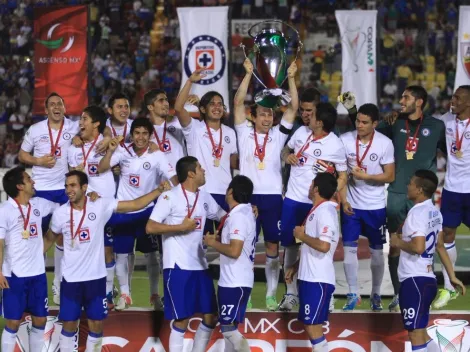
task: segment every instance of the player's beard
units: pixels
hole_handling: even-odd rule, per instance
[[[412,106],[409,107],[407,106],[405,111],[402,112],[402,114],[408,117],[409,116],[415,113],[416,111],[416,103],[413,103]]]

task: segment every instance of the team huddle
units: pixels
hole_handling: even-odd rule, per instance
[[[356,109],[354,94],[343,94],[340,98],[356,129],[338,136],[336,129],[337,111],[331,104],[320,102],[319,92],[308,88],[299,98],[295,82],[296,66],[294,62],[287,71],[290,99],[279,124],[274,125],[274,110],[260,105],[251,106],[248,120],[244,102],[254,70],[248,59],[244,64],[246,74],[234,98],[234,129],[222,123],[227,111],[221,93],[209,92],[200,98],[190,95],[192,85],[205,76],[202,70],[194,71],[175,101],[173,118],[165,91],[154,89],[143,96],[148,118],[130,119],[129,99],[120,93],[110,97],[107,113],[97,106],[86,106],[78,122],[65,118],[65,102],[59,94],[51,93],[44,102],[47,119],[30,127],[25,136],[19,156],[21,162],[32,166],[32,178],[20,167],[9,170],[3,178],[3,188],[10,198],[0,205],[0,286],[3,290],[3,315],[7,322],[1,338],[2,351],[14,352],[16,336],[24,311],[32,314],[32,329],[29,336],[29,351],[42,352],[48,308],[48,293],[43,254],[54,245],[54,280],[52,287],[54,303],[60,305],[59,318],[63,324],[60,340],[60,351],[73,351],[76,347],[76,333],[82,309],[87,313],[89,331],[85,351],[101,350],[104,320],[111,309],[121,311],[132,305],[131,285],[135,249],[145,254],[152,306],[164,310],[165,319],[172,321],[168,350],[181,352],[189,320],[195,313],[204,316],[195,334],[192,352],[204,352],[218,321],[225,340],[225,351],[250,351],[248,343],[238,328],[251,304],[256,246],[261,232],[265,243],[266,307],[269,311],[291,311],[296,305],[314,351],[329,351],[322,327],[331,309],[336,282],[333,257],[341,236],[344,247],[344,269],[350,290],[343,311],[352,311],[361,301],[358,286],[358,240],[361,235],[368,238],[371,256],[372,291],[370,297],[370,310],[382,311],[381,288],[385,267],[383,250],[387,228],[390,234],[389,268],[395,293],[389,311],[400,311],[414,351],[439,351],[426,332],[431,304],[440,309],[466,289],[454,274],[456,229],[461,223],[470,226],[467,212],[470,152],[470,86],[460,86],[453,95],[451,112],[439,119],[422,115],[428,95],[422,86],[408,86],[401,97],[402,112],[379,122],[378,107],[367,103]],[[437,188],[436,149],[447,151],[447,167],[441,212],[431,202]],[[220,275],[216,293],[206,257],[208,246],[220,254]],[[444,267],[445,287],[438,293],[432,264],[436,252]],[[280,244],[284,247],[283,269],[287,290],[281,302],[276,301],[281,264],[279,257]],[[200,119],[192,118],[185,105],[198,105]],[[116,303],[113,297],[115,275],[121,292]],[[163,275],[163,300],[157,291],[161,268]]]

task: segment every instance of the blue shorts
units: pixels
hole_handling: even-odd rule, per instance
[[[68,202],[68,198],[65,192],[65,188],[60,190],[47,190],[39,191],[41,190],[36,190],[35,197],[40,197],[53,202],[58,203],[62,205]],[[45,216],[42,221],[42,228],[43,234],[46,234],[49,228],[50,223],[52,216],[52,214],[48,214],[50,215]]]
[[[237,287],[235,288],[218,286],[218,290],[217,294],[219,311],[219,321],[221,325],[229,325],[235,323],[242,323],[244,319],[247,306],[252,289],[248,287]]]
[[[311,282],[300,280],[298,280],[299,304],[299,309],[298,320],[307,325],[315,325],[322,324],[328,320],[329,308],[331,298],[335,290],[335,286],[330,284],[317,282]]]
[[[251,205],[252,204],[258,207],[258,217],[256,221],[257,227],[257,236],[259,236],[261,229],[263,230],[264,242],[270,242],[277,243],[281,240],[280,227],[283,200],[281,195],[270,195],[261,194],[257,195],[252,195]]]
[[[428,325],[430,307],[437,293],[437,283],[436,279],[428,277],[412,277],[406,279],[400,283],[400,292],[399,290],[400,306],[403,322],[405,330],[425,329]]]
[[[228,205],[225,200],[225,195],[223,194],[211,194],[211,195],[218,205],[224,209],[228,213],[229,209]],[[206,222],[204,228],[204,234],[208,232],[213,233],[217,229],[218,223],[218,222],[206,218]]]
[[[304,203],[285,198],[283,202],[282,208],[281,225],[281,245],[285,247],[291,246],[296,244],[295,239],[293,235],[293,231],[296,226],[300,226],[303,222],[311,208],[312,208],[312,204]]]
[[[217,313],[217,304],[213,281],[208,270],[182,270],[176,264],[174,269],[163,269],[164,285],[164,313],[165,319],[170,320],[174,319],[179,320],[188,318],[197,313],[206,314]]]
[[[454,228],[458,228],[462,222],[468,227],[470,227],[470,193],[458,193],[449,191],[444,188],[442,193],[441,204],[440,210],[443,217],[443,227]]]
[[[368,238],[370,248],[375,249],[383,249],[383,244],[386,243],[386,221],[387,217],[385,208],[374,210],[364,210],[354,209],[354,215],[346,215],[341,207],[341,215],[342,237],[344,246],[357,247],[357,242],[360,235]]]
[[[135,248],[136,251],[143,253],[150,253],[157,252],[161,247],[162,249],[162,236],[160,235],[144,235],[146,236],[141,236],[137,238]]]
[[[90,281],[76,282],[67,282],[63,277],[61,282],[60,297],[60,304],[59,319],[63,321],[75,321],[80,318],[82,307],[85,311],[88,319],[100,321],[105,319],[108,313],[107,309],[106,290],[106,277]]]
[[[40,275],[29,277],[17,277],[12,273],[11,277],[6,277],[9,285],[9,289],[3,289],[3,311],[5,319],[16,320],[21,320],[24,312],[29,312],[32,316],[39,317],[47,317],[48,313],[48,303],[47,278],[45,273]]]

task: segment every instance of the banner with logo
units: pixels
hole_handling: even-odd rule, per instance
[[[359,107],[366,103],[370,103],[377,104],[377,69],[376,36],[377,28],[376,24],[377,16],[377,10],[372,10],[368,11],[362,10],[344,10],[334,12],[339,26],[342,45],[342,93],[349,91],[354,92],[356,99],[356,106]],[[346,114],[346,109],[340,104],[338,104],[338,112]]]
[[[356,312],[352,313],[330,313],[330,321],[322,327],[328,342],[329,351],[368,352],[384,352],[399,351],[412,352],[407,333],[403,328],[401,315],[396,313],[369,313]],[[168,343],[170,331],[169,322],[164,320],[162,313],[145,310],[127,310],[122,312],[111,312],[104,325],[103,351],[112,352],[169,352]],[[277,313],[249,312],[243,323],[239,325],[239,330],[247,338],[253,352],[304,352],[311,351],[311,344],[302,324],[296,319],[296,313]],[[439,314],[431,314],[428,333],[439,345],[442,351],[470,351],[470,314],[466,312],[443,312]],[[46,327],[45,351],[57,351],[62,325],[52,313]],[[18,344],[15,351],[28,352],[28,332],[31,327],[31,320],[27,318],[21,325],[17,337]],[[191,318],[185,337],[183,352],[191,352],[194,335],[202,318]],[[219,326],[214,332],[208,346],[207,352],[217,352],[224,351],[224,341]],[[83,316],[80,323],[78,351],[84,352],[88,333],[87,318]]]
[[[470,85],[470,20],[469,22],[470,14],[470,6],[459,6],[459,22],[458,39],[457,62],[457,66],[455,83],[454,90],[463,85]]]
[[[177,10],[180,27],[180,34],[182,53],[182,74],[181,89],[195,69],[204,68],[206,76],[202,80],[194,84],[191,93],[200,97],[209,91],[216,91],[222,95],[226,106],[229,107],[228,55],[229,57],[229,52],[227,44],[228,32],[228,12],[229,8],[226,6],[216,7],[178,8]]]
[[[35,77],[33,111],[33,115],[44,115],[44,100],[52,92],[56,92],[64,98],[67,115],[81,115],[83,108],[88,105],[88,55],[87,51],[88,39],[88,11],[87,6],[77,6],[57,7],[34,7],[34,55]]]

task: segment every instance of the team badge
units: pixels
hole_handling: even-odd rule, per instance
[[[370,156],[370,160],[372,161],[376,161],[378,159],[378,155],[374,153],[373,152]]]
[[[36,224],[30,224],[29,229],[30,233],[30,237],[37,237],[38,235],[38,229]]]
[[[315,149],[314,152],[314,156],[318,157],[321,156],[321,150],[319,149]]]
[[[302,155],[303,156],[300,156],[298,160],[299,164],[299,166],[304,166],[307,162],[308,158],[306,156]]]
[[[34,209],[33,214],[38,217],[40,216],[40,211],[38,209]]]
[[[431,132],[430,131],[428,128],[423,128],[422,132],[421,132],[424,137],[425,137],[429,136]]]
[[[136,188],[140,186],[140,176],[138,175],[130,175],[129,178],[129,183],[132,187],[136,187]]]
[[[91,239],[89,229],[81,229],[79,235],[79,242],[82,243],[86,243],[90,242]]]
[[[94,213],[89,213],[88,215],[88,219],[92,221],[94,221],[96,218],[96,214]]]
[[[71,139],[71,135],[67,132],[66,131],[63,135],[63,139],[65,140],[69,140]]]
[[[145,170],[149,170],[151,168],[151,164],[149,162],[145,162],[143,165],[143,167]]]
[[[196,230],[202,230],[202,217],[199,216],[194,218],[196,225]]]
[[[90,163],[86,165],[88,166],[87,167],[89,176],[97,176],[98,174],[98,164],[96,163]]]

